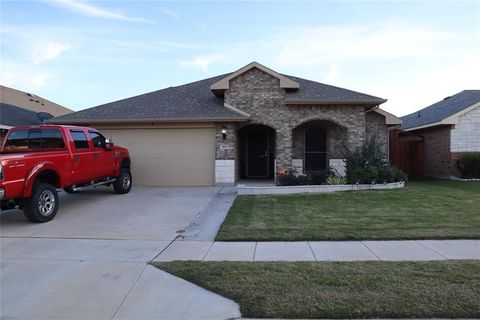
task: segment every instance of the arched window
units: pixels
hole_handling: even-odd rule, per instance
[[[305,171],[321,171],[326,170],[327,166],[327,162],[326,151],[327,147],[326,138],[326,130],[319,127],[310,127],[305,129]]]

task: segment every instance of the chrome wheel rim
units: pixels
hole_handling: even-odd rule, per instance
[[[38,204],[39,212],[44,216],[49,216],[54,211],[55,205],[55,197],[52,191],[48,190],[45,190],[40,194]]]
[[[130,175],[126,172],[125,172],[122,178],[122,186],[125,190],[129,188],[131,183]]]

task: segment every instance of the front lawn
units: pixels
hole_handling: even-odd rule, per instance
[[[326,263],[310,262],[181,262],[156,263],[157,267],[186,280],[238,302],[244,317],[274,318],[480,318],[480,261],[464,261],[395,262],[330,262]]]
[[[224,241],[329,240],[430,239],[480,238],[480,182],[472,182],[427,180],[407,183],[404,189],[349,192],[341,192],[329,194],[313,194],[270,196],[238,196],[216,238],[217,241]]]

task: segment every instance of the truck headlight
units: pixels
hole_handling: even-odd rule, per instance
[[[0,180],[3,180],[4,176],[3,171],[3,167],[0,163]]]

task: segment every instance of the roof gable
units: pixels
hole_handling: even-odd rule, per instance
[[[292,80],[281,74],[280,74],[273,70],[264,66],[257,62],[253,62],[234,72],[214,83],[210,87],[210,89],[215,92],[220,91],[228,90],[230,85],[230,81],[236,77],[254,68],[260,69],[262,71],[280,80],[280,87],[287,89],[297,89],[300,87],[299,83]]]
[[[450,97],[444,99],[418,111],[405,116],[401,118],[403,121],[402,129],[407,130],[411,130],[445,124],[455,124],[458,120],[458,116],[469,110],[480,105],[480,90],[464,90]]]

